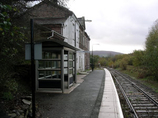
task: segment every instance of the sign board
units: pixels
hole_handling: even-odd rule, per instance
[[[38,44],[34,44],[34,59],[37,60],[42,59],[42,44],[40,43]],[[29,44],[25,44],[25,60],[31,60],[31,44],[27,43]]]

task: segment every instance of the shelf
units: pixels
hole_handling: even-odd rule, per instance
[[[70,60],[67,59],[63,61],[76,61],[73,59],[68,59]]]
[[[56,74],[54,74],[45,76],[47,79],[49,77],[56,76]],[[44,77],[40,77],[37,79],[46,79]],[[40,74],[38,75],[44,76],[44,74]]]
[[[61,59],[56,59],[58,58],[54,59],[47,59],[37,60],[40,61],[61,61]]]
[[[37,70],[40,71],[61,71],[61,68],[53,68],[55,69],[51,68],[41,68]]]
[[[38,79],[40,82],[40,80],[49,81],[47,80],[51,81],[49,80],[54,81],[60,81],[62,79],[58,78],[53,78],[49,79]]]

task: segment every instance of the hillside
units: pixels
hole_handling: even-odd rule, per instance
[[[105,57],[119,55],[124,53],[122,53],[111,51],[93,51],[93,55],[97,55],[101,57]],[[92,51],[89,53],[92,54]]]

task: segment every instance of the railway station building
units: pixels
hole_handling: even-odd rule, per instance
[[[78,18],[76,16],[73,12],[64,7],[49,1],[43,1],[26,11],[20,18],[21,21],[27,22],[31,19],[33,19],[34,23],[34,37],[35,43],[38,43],[42,44],[42,59],[36,60],[35,66],[36,68],[36,91],[44,92],[48,92],[59,91],[64,92],[65,88],[69,89],[75,82],[76,84],[76,73],[90,68],[90,53],[86,53],[89,52],[90,38],[86,32],[85,31],[86,28],[85,23],[85,19],[84,17]]]

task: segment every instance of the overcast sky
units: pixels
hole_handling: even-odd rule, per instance
[[[90,37],[91,38],[90,45],[90,49],[91,51],[93,46],[93,50],[98,50],[113,51],[125,53],[130,53],[134,51],[132,50],[140,50],[138,49],[144,50],[145,48],[145,43],[149,30],[153,24],[158,18],[158,0],[69,0],[68,6],[70,10],[74,12],[74,13],[77,17],[81,17],[84,16],[86,20],[92,20],[92,22],[86,22],[86,31]],[[99,44],[100,45],[95,45],[95,44]]]

